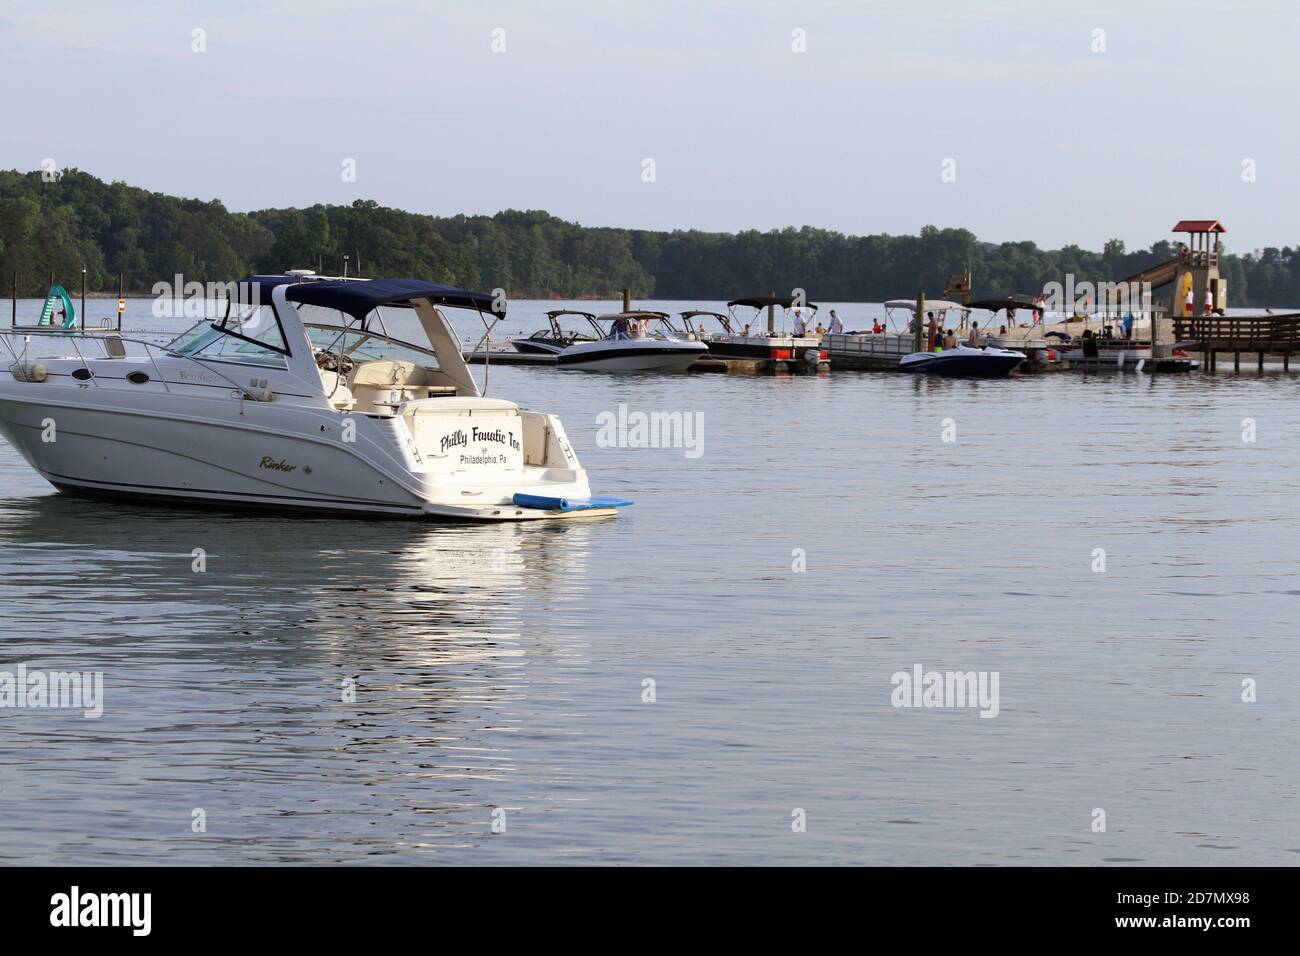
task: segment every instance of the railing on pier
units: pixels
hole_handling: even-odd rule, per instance
[[[1199,350],[1207,352],[1250,352],[1279,355],[1289,355],[1295,352],[1300,344],[1300,313],[1288,313],[1279,315],[1174,317],[1175,340],[1180,341],[1195,341]]]
[[[1219,252],[1211,250],[1184,250],[1181,256],[1182,263],[1202,268],[1219,265]]]

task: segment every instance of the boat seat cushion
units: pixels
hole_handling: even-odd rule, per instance
[[[335,371],[319,370],[322,386],[326,397],[336,409],[349,410],[355,407],[356,401],[354,394]]]
[[[397,360],[379,359],[359,363],[350,375],[349,387],[355,390],[359,385],[378,386],[384,387],[426,385],[428,377],[427,371],[411,362]]]

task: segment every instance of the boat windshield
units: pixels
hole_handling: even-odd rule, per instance
[[[688,329],[699,336],[707,337],[730,334],[730,329],[721,317],[705,313],[700,313],[683,320],[689,323]]]
[[[366,361],[379,359],[405,361],[427,368],[437,368],[436,356],[430,353],[376,337],[368,333],[340,331],[336,329],[308,326],[306,330],[314,350],[347,355],[357,361]]]
[[[296,307],[314,349],[336,353],[343,352],[358,360],[393,359],[413,362],[424,367],[438,367],[436,352],[413,309],[377,309],[368,314],[364,326],[349,314],[323,307],[303,304]]]
[[[611,314],[588,319],[603,340],[637,339],[650,339],[667,340],[683,333],[674,327],[667,317],[661,314],[648,312],[634,313]]]
[[[224,316],[214,321],[205,318],[173,340],[166,348],[173,353],[198,358],[284,367],[288,351],[280,325],[271,305],[254,305],[228,301]]]

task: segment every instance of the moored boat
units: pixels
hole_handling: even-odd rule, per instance
[[[980,378],[1000,378],[1008,376],[1025,361],[1026,356],[1021,352],[993,347],[976,348],[965,345],[958,345],[941,351],[912,353],[900,359],[899,370],[905,372],[929,374],[947,377]]]
[[[779,363],[804,363],[815,367],[829,358],[821,343],[822,336],[809,329],[808,325],[819,307],[790,296],[763,295],[736,299],[727,303],[731,318],[720,324],[721,330],[701,337],[707,342],[710,355],[720,358],[765,361]],[[735,314],[737,308],[750,308],[755,311],[748,321],[743,321]],[[766,330],[754,328],[766,310]],[[719,313],[706,313],[702,310],[694,310],[694,315],[721,317]]]
[[[560,320],[565,316],[579,316],[591,322],[596,318],[595,314],[577,310],[560,309],[547,312],[549,328],[537,331],[525,338],[511,340],[511,344],[516,351],[523,354],[557,355],[566,348],[578,342],[593,341],[598,337],[586,332],[565,330]]]
[[[708,353],[708,348],[703,342],[672,336],[668,313],[643,310],[589,317],[589,321],[598,334],[594,340],[575,342],[557,353],[557,365],[563,369],[614,372],[683,372],[698,359]]]

